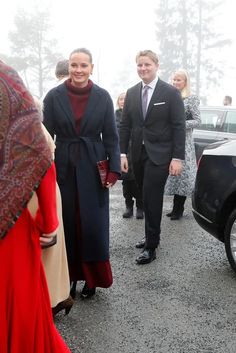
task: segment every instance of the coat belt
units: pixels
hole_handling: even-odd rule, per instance
[[[57,136],[56,140],[56,144],[57,142],[68,145],[66,147],[66,153],[70,162],[75,166],[77,165],[78,157],[79,159],[80,147],[80,143],[83,143],[86,147],[90,159],[94,164],[97,162],[98,158],[96,155],[96,151],[93,147],[91,143],[96,142],[102,142],[101,137],[99,136],[95,137],[91,137],[81,136],[70,138],[63,137],[59,137]]]

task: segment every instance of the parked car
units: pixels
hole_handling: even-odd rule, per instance
[[[193,134],[195,145],[196,153],[197,161],[202,153],[205,147],[211,143],[218,141],[225,140],[229,140],[236,139],[236,107],[226,106],[201,106],[200,109],[202,122],[200,127],[193,130]]]
[[[205,148],[199,162],[194,191],[192,198],[192,205],[194,218],[201,227],[209,233],[224,243],[227,257],[232,268],[236,272],[236,140],[224,141],[212,144]]]

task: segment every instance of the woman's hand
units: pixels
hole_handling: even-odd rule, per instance
[[[177,176],[181,174],[182,170],[182,162],[181,160],[177,160],[173,159],[170,164],[169,169],[169,174],[173,176]]]
[[[46,234],[42,234],[40,237],[40,246],[43,248],[50,246],[51,242],[53,246],[55,244],[56,244],[57,233],[55,231],[52,233]]]

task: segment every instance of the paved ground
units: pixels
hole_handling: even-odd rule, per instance
[[[111,260],[114,277],[114,285],[108,289],[98,289],[96,296],[89,300],[82,300],[77,296],[76,302],[69,315],[65,318],[61,313],[56,319],[56,324],[71,349],[72,353],[236,353],[236,330],[235,326],[236,310],[235,300],[236,296],[236,275],[230,268],[226,258],[223,245],[203,231],[195,222],[192,215],[190,201],[187,202],[185,216],[179,221],[171,221],[164,215],[171,206],[171,198],[165,198],[161,244],[157,253],[158,258],[150,264],[141,266],[136,265],[134,261],[139,252],[134,246],[135,242],[143,236],[143,221],[134,219],[122,220],[123,202],[120,182],[113,189],[111,195]],[[82,288],[82,282],[78,289]]]

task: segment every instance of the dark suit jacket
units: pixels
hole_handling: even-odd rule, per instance
[[[121,153],[127,153],[130,136],[132,143],[132,155],[133,163],[139,162],[141,156],[141,152],[143,141],[150,160],[157,165],[169,163],[172,158],[175,158],[184,160],[185,154],[185,114],[183,101],[179,92],[176,88],[160,79],[159,78],[149,104],[145,120],[144,120],[142,112],[141,96],[142,84],[141,82],[131,88],[127,92],[123,112],[123,116],[120,128],[120,145]]]

